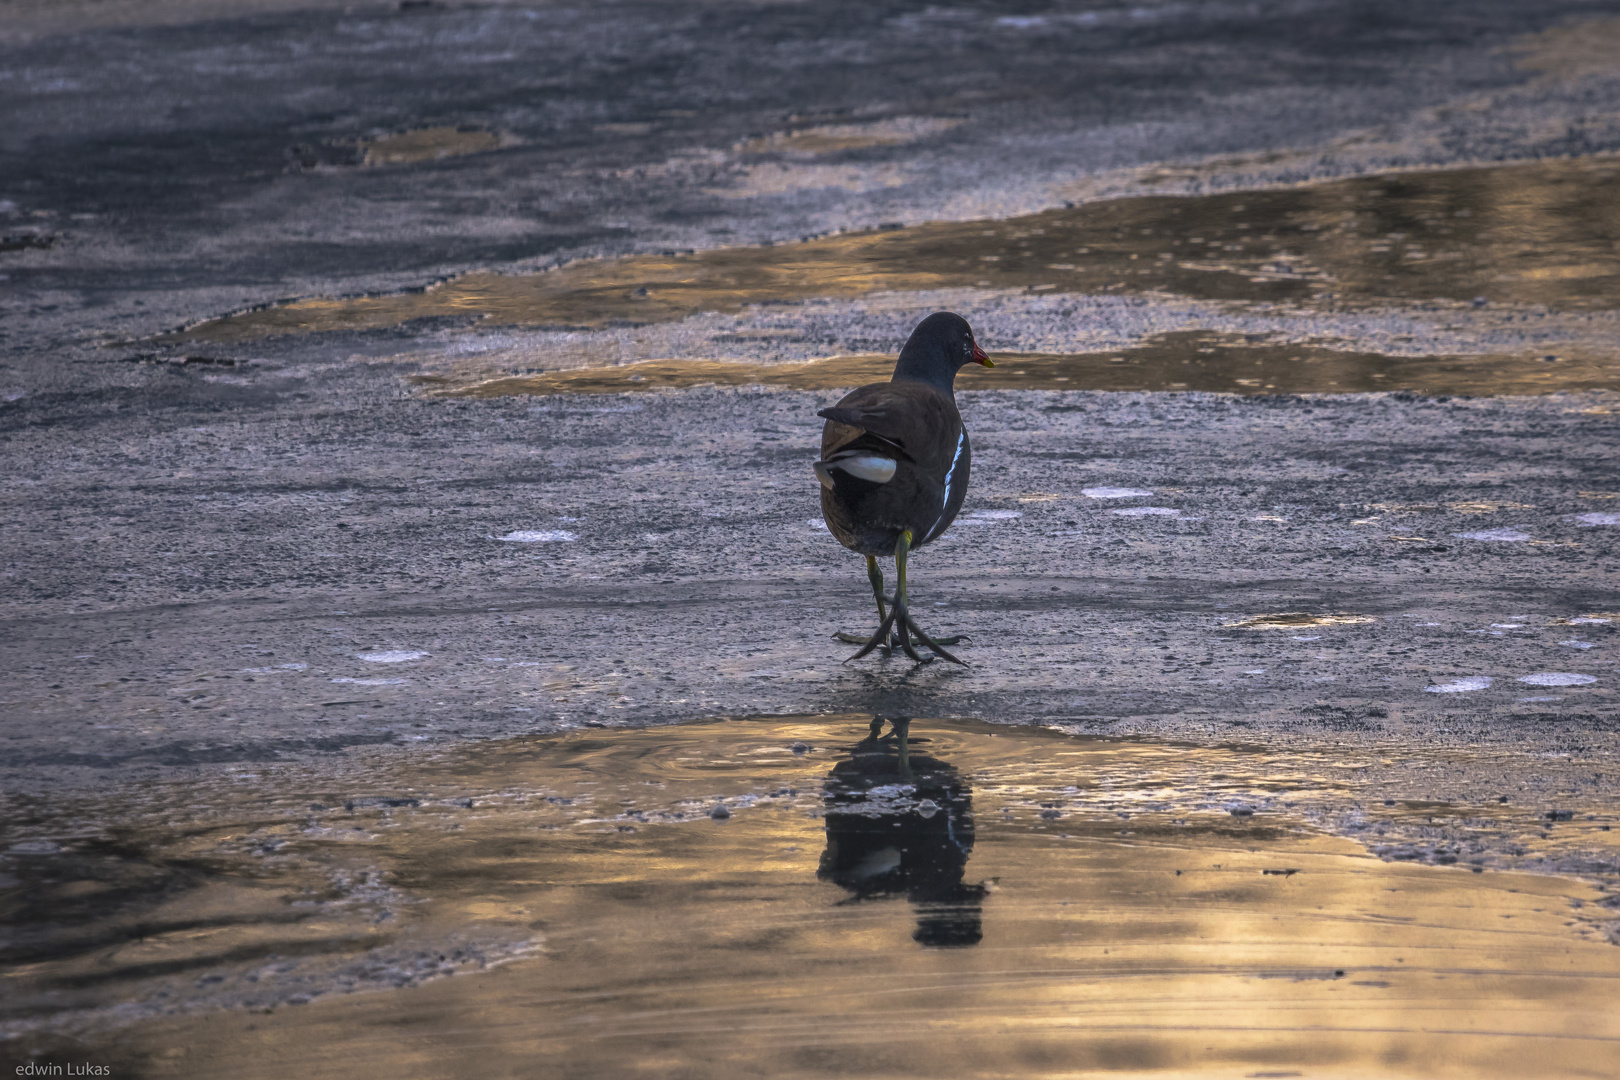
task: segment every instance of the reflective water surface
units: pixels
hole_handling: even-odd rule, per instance
[[[417,293],[301,301],[202,323],[175,340],[233,343],[276,334],[387,327],[426,317],[470,317],[489,325],[588,326],[669,321],[702,311],[735,312],[748,305],[889,291],[973,287],[1088,293],[1159,292],[1210,300],[1285,302],[1310,308],[1421,302],[1538,304],[1567,311],[1613,307],[1620,287],[1620,159],[1595,157],[1355,178],[1286,188],[1192,196],[1134,196],[997,221],[930,222],[903,228],[835,235],[803,243],[578,262],[553,271],[528,275],[468,274]]]
[[[373,166],[404,164],[488,151],[500,146],[500,137],[492,132],[448,126],[439,126],[380,136],[360,143],[359,148],[364,164]]]
[[[1306,345],[1247,341],[1242,335],[1197,331],[1159,333],[1133,347],[1076,355],[991,352],[996,367],[960,373],[956,387],[961,390],[1008,389],[1136,391],[1182,390],[1240,394],[1410,392],[1433,395],[1526,395],[1620,387],[1620,359],[1565,349],[1562,355],[1395,356]],[[665,360],[465,381],[443,376],[414,376],[411,381],[443,395],[486,398],[517,394],[612,393],[703,385],[772,385],[804,390],[823,390],[887,380],[893,372],[893,356],[859,355],[796,363],[761,364],[704,360]]]
[[[1620,160],[1595,157],[1357,178],[1266,190],[1190,196],[1133,196],[998,221],[929,222],[778,245],[579,261],[542,274],[470,273],[414,293],[300,301],[213,320],[157,340],[160,346],[231,346],[279,335],[376,330],[431,320],[481,332],[504,327],[567,330],[637,327],[772,305],[958,290],[1042,300],[1061,294],[1170,296],[1311,318],[1354,312],[1406,312],[1449,333],[1492,319],[1560,314],[1562,328],[1550,339],[1481,337],[1452,355],[1397,337],[1386,353],[1335,332],[1290,336],[1182,329],[1147,334],[1126,347],[1091,353],[995,352],[998,367],[963,376],[963,388],[1211,391],[1243,394],[1405,391],[1436,395],[1531,394],[1620,387],[1614,341],[1590,313],[1615,309],[1620,292]],[[872,354],[770,364],[718,362],[702,354],[580,370],[569,357],[541,351],[518,374],[489,371],[420,377],[434,391],[475,396],[607,392],[712,384],[769,384],[820,390],[887,378],[893,361]],[[495,136],[450,132],[458,141]]]
[[[105,795],[125,807],[109,827],[108,805],[10,806],[5,873],[8,1055],[71,1056],[116,1066],[116,1075],[323,1076],[1065,1076],[1140,1073],[1169,1076],[1600,1076],[1620,1051],[1620,950],[1606,942],[1604,893],[1569,879],[1377,860],[1362,845],[1311,829],[1306,807],[1356,796],[1350,783],[1307,760],[1245,747],[1195,748],[954,721],[914,721],[905,753],[891,731],[875,738],[866,716],[730,720],[643,731],[602,731],[376,758],[343,778],[271,767],[210,781]],[[1536,833],[1524,810],[1492,807],[1369,807],[1376,815],[1472,814],[1482,827]],[[1568,825],[1590,841],[1602,826],[1582,811]]]

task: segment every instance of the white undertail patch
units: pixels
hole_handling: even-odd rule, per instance
[[[873,483],[883,484],[893,479],[897,469],[897,462],[893,459],[879,455],[861,454],[850,454],[830,460],[814,462],[812,466],[822,486],[829,490],[834,490],[833,470],[838,470]]]
[[[828,463],[830,467],[839,469],[862,479],[877,483],[886,483],[892,479],[897,469],[897,462],[893,459],[877,455],[861,455],[838,458]]]

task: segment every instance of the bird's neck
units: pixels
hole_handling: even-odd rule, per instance
[[[907,381],[920,382],[933,387],[954,404],[954,385],[955,371],[947,369],[936,363],[928,363],[915,356],[909,356],[903,350],[898,359],[891,382]]]

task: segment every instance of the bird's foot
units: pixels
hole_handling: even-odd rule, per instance
[[[835,640],[848,644],[863,645],[869,640],[869,636],[862,636],[846,632],[840,631],[833,634]],[[880,646],[886,648],[891,647],[887,644]]]
[[[899,648],[899,641],[898,634],[891,630],[887,636],[886,640],[878,644],[877,650],[883,657],[888,658]],[[843,643],[863,646],[868,643],[870,637],[840,631],[833,635],[834,639]]]
[[[834,639],[847,644],[864,645],[871,639],[866,636],[840,631],[833,635]],[[944,646],[956,645],[971,640],[967,635],[955,635],[947,637],[932,638],[936,644]],[[899,638],[897,633],[891,630],[887,641],[878,646],[887,656],[891,650],[899,648]]]
[[[868,639],[841,632],[834,635],[837,640],[863,647],[845,662],[860,658],[877,649],[882,649],[887,656],[897,649],[917,663],[930,663],[936,656],[923,656],[918,653],[911,640],[911,635],[938,656],[961,666],[969,666],[951,653],[944,646],[957,644],[965,639],[960,635],[939,639],[931,638],[918,627],[905,604],[894,604],[876,632]]]

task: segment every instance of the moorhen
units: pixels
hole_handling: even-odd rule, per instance
[[[880,626],[868,639],[839,632],[837,639],[862,646],[849,660],[859,659],[882,645],[887,653],[896,646],[917,663],[928,662],[913,648],[910,633],[940,657],[967,666],[943,647],[961,639],[934,640],[924,633],[909,614],[907,599],[907,560],[909,552],[938,538],[949,527],[961,507],[968,484],[972,449],[954,398],[954,377],[969,361],[994,366],[977,344],[967,320],[951,312],[938,312],[921,321],[899,354],[891,381],[860,387],[817,415],[826,419],[820,460],[812,465],[822,487],[821,502],[827,527],[844,546],[866,557],[868,576],[877,602]],[[882,574],[875,557],[894,554],[897,580],[892,607],[886,610]]]

